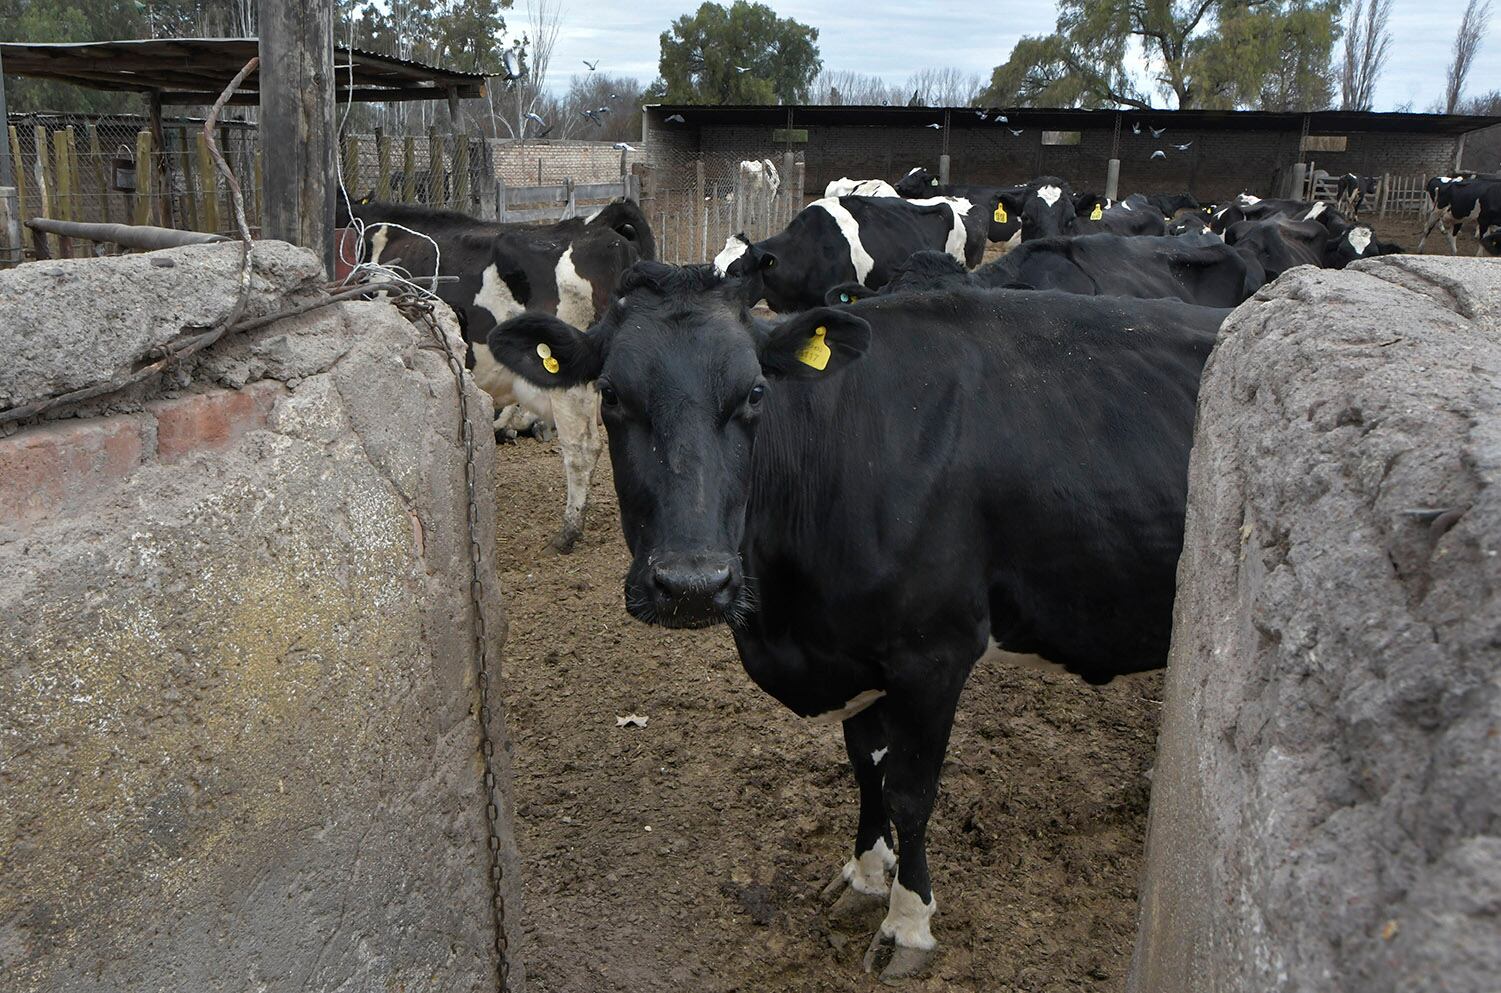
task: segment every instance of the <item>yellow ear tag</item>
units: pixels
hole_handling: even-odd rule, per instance
[[[803,363],[819,371],[823,371],[827,366],[832,351],[825,341],[827,331],[826,327],[820,326],[815,329],[814,334],[796,354],[796,358]]]
[[[542,360],[543,367],[551,374],[555,375],[559,372],[560,364],[557,359],[549,355]]]
[[[1003,204],[998,204],[993,216],[995,222],[1000,223],[1007,223],[1008,216]]]
[[[1098,221],[1102,219],[1103,210],[1100,204],[1096,204],[1093,210],[1089,216],[1089,219],[1093,221]]]

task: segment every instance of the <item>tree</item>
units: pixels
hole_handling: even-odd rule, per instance
[[[1374,104],[1375,86],[1388,58],[1391,36],[1387,27],[1392,0],[1370,0],[1369,7],[1363,6],[1365,0],[1355,0],[1355,5],[1350,10],[1344,33],[1343,58],[1339,71],[1342,110],[1369,111]]]
[[[821,66],[817,44],[818,30],[793,20],[781,18],[766,4],[737,0],[729,9],[712,2],[703,3],[694,14],[680,17],[660,37],[661,53],[659,67],[669,103],[760,104],[805,102]]]
[[[1060,0],[1054,34],[1020,38],[1006,62],[996,68],[980,100],[995,105],[1151,108],[1153,93],[1179,109],[1274,105],[1317,106],[1326,99],[1327,66],[1341,0]],[[1138,81],[1130,66],[1136,57],[1145,62],[1151,92]]]
[[[910,95],[915,94],[921,106],[971,106],[982,89],[982,81],[978,74],[966,73],[954,67],[930,67],[913,73],[909,78],[906,92]]]
[[[1463,89],[1488,26],[1491,10],[1490,0],[1469,0],[1456,35],[1453,48],[1453,59],[1447,73],[1445,112],[1453,114],[1460,104]]]
[[[878,76],[845,70],[826,70],[818,75],[811,87],[810,101],[817,104],[837,104],[863,106],[895,105],[904,103],[911,91],[902,92],[902,88],[888,83]]]

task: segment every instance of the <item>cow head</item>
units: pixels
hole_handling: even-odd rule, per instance
[[[939,177],[925,168],[919,167],[913,169],[894,186],[898,194],[905,198],[925,198],[935,195],[936,188],[940,186]]]
[[[619,199],[612,202],[588,218],[587,227],[594,228],[600,226],[608,227],[632,245],[636,259],[647,261],[655,260],[656,256],[654,236],[646,217],[637,203],[626,199]]]
[[[870,341],[870,326],[853,312],[819,307],[770,326],[753,319],[744,303],[746,291],[736,277],[718,275],[710,266],[676,267],[640,262],[624,275],[617,300],[587,335],[547,314],[532,311],[505,322],[489,335],[488,346],[496,359],[536,386],[559,388],[593,381],[600,394],[624,533],[632,558],[625,584],[626,609],[640,620],[678,628],[736,621],[755,607],[742,569],[741,545],[752,484],[752,452],[761,420],[787,381],[828,381],[864,353]]]
[[[1364,258],[1370,258],[1382,255],[1403,253],[1403,249],[1397,245],[1378,241],[1370,227],[1363,225],[1352,225],[1337,235],[1331,235],[1325,249],[1325,267],[1335,269],[1343,269],[1352,262]]]
[[[1020,219],[1022,241],[1045,237],[1053,237],[1068,234],[1076,214],[1067,182],[1054,177],[1041,177],[1020,188],[1002,191],[995,220],[1004,224],[1008,219]]]

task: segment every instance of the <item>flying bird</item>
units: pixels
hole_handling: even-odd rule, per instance
[[[685,123],[685,120],[683,116],[679,114],[673,114],[664,119],[668,123]]]
[[[520,56],[514,48],[504,52],[502,56],[502,62],[505,73],[505,79],[510,82],[523,76]]]
[[[1024,129],[1008,129],[1013,136],[1019,136],[1023,133]]]
[[[1133,134],[1139,135],[1141,132],[1141,126],[1139,121],[1137,122],[1133,122],[1132,129]]]
[[[546,121],[539,115],[533,112],[528,112],[525,116],[526,119],[535,123],[540,127],[546,127]]]
[[[943,124],[938,123],[932,123],[926,126],[932,129],[941,129]]]
[[[602,107],[596,108],[595,113],[600,114],[607,114],[611,112],[609,107],[605,106],[600,106]]]
[[[988,119],[988,114],[985,110],[981,109],[976,109],[975,112],[976,116],[982,121]]]
[[[996,117],[996,122],[1003,124],[1009,122],[1009,118],[1005,115],[999,115],[999,113]]]
[[[1181,152],[1187,152],[1193,143],[1191,141],[1183,144],[1174,144],[1173,147]]]
[[[627,151],[634,151],[637,149],[625,142],[616,142],[613,147],[618,150]]]
[[[1159,137],[1164,134],[1167,129],[1165,127],[1160,129],[1154,128],[1150,128],[1153,138]]]
[[[751,67],[745,66],[740,66],[738,65],[734,67],[738,72],[744,72],[749,71]]]
[[[596,126],[602,126],[602,122],[600,121],[596,111],[587,110],[580,112]]]
[[[592,62],[585,60],[581,60],[588,68],[591,72],[596,70],[596,68],[600,60],[597,59]]]
[[[1165,159],[1166,155],[1164,151],[1160,149],[1156,150],[1150,155],[1149,160]]]

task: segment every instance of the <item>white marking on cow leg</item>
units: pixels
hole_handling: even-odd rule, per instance
[[[931,933],[930,922],[936,908],[936,896],[932,901],[924,903],[918,894],[905,888],[897,878],[892,883],[889,910],[880,927],[881,936],[894,939],[897,946],[926,950],[933,950],[937,944]]]
[[[883,747],[877,750],[876,750],[871,753],[871,757],[873,765],[878,765],[882,761],[889,750],[889,747]]]
[[[855,271],[855,280],[864,284],[875,264],[873,257],[866,251],[860,239],[858,223],[850,212],[836,199],[822,199],[809,206],[823,208],[834,220],[849,247],[851,263]]]
[[[839,723],[863,711],[886,695],[886,690],[873,689],[862,692],[838,709],[813,716],[808,719],[817,724],[828,724]]]
[[[868,895],[885,896],[888,892],[886,874],[897,864],[896,856],[883,838],[878,838],[872,848],[847,861],[842,870],[843,877],[855,891]]]
[[[1062,194],[1062,190],[1056,186],[1049,184],[1039,188],[1036,192],[1036,195],[1045,202],[1048,207],[1054,206]]]
[[[386,225],[375,226],[371,239],[371,253],[370,260],[372,264],[378,265],[389,240],[389,230]]]
[[[593,473],[602,448],[597,425],[599,406],[599,397],[592,385],[585,384],[553,393],[553,411],[565,470],[566,498],[562,530],[556,542],[558,549],[565,550],[582,534],[584,515]]]
[[[747,243],[735,234],[727,238],[724,248],[715,258],[713,263],[716,274],[723,276],[731,264],[745,254],[749,247]]]

